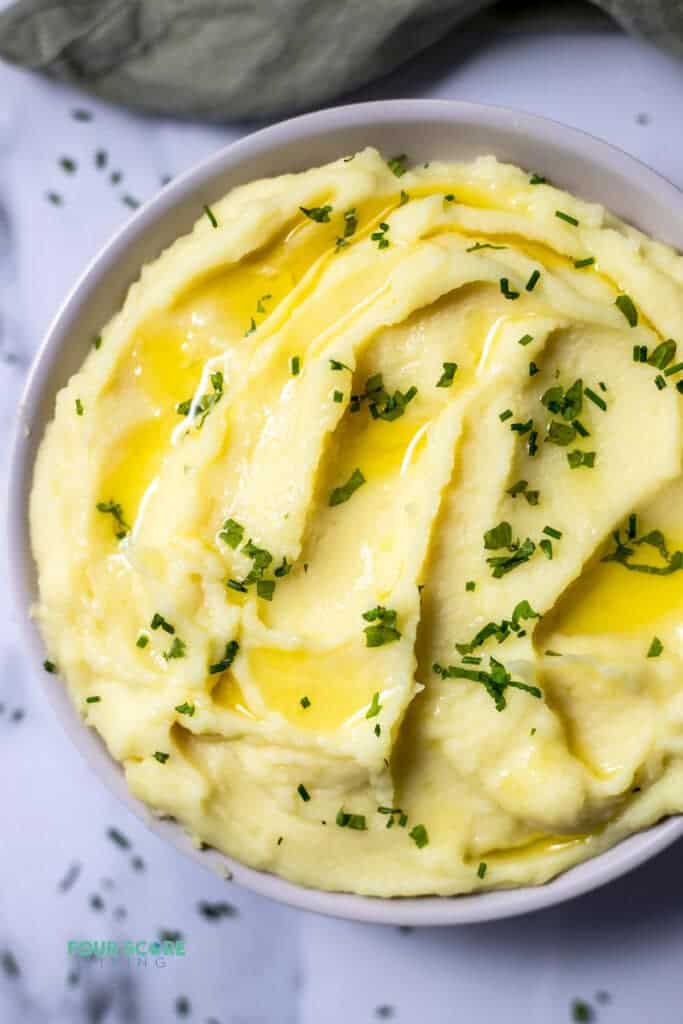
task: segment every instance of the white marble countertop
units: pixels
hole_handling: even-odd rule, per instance
[[[572,903],[520,919],[456,929],[413,931],[337,922],[280,907],[216,879],[155,839],[101,787],[68,742],[28,673],[3,590],[6,609],[0,647],[0,1023],[5,1024],[162,1024],[184,1019],[202,1024],[342,1024],[391,1019],[397,1022],[547,1024],[572,1020],[574,999],[586,1000],[590,1019],[610,1024],[680,1024],[683,1000],[683,877],[680,844],[623,880]],[[139,117],[89,100],[61,87],[0,64],[0,386],[5,394],[0,410],[3,475],[14,408],[33,352],[61,299],[83,267],[130,211],[125,203],[153,195],[166,175],[175,175],[246,130],[244,126],[208,127]],[[683,65],[620,33],[593,26],[514,29],[495,19],[451,38],[359,98],[417,95],[462,98],[519,107],[581,127],[622,147],[683,187]],[[159,964],[78,962],[67,954],[68,939],[156,939],[161,929],[183,933],[187,955]],[[200,902],[228,903],[218,920],[201,911]],[[131,842],[127,850],[106,835],[112,826]],[[79,167],[69,175],[58,165],[61,157],[73,158]],[[80,106],[92,112],[93,120],[75,120],[71,112]],[[107,169],[97,169],[95,153],[106,150]],[[59,206],[45,198],[50,191],[60,195]],[[109,175],[118,170],[124,178],[114,185]]]

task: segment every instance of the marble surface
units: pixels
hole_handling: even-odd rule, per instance
[[[572,1020],[574,999],[587,1001],[589,1018],[608,1024],[679,1023],[683,998],[683,879],[680,844],[623,880],[570,904],[519,919],[458,929],[411,931],[328,920],[274,905],[207,874],[151,835],[102,788],[65,738],[25,665],[4,587],[0,652],[0,1023],[5,1024],[161,1024],[185,1019],[202,1024],[346,1024],[347,1020],[485,1024],[502,1016],[510,1024],[550,1024]],[[151,197],[166,175],[174,175],[254,126],[210,127],[141,118],[91,101],[64,88],[0,64],[0,389],[0,433],[3,476],[14,409],[33,352],[63,295],[104,240],[132,212],[126,203]],[[625,148],[683,187],[683,142],[680,129],[683,66],[644,45],[591,22],[518,28],[495,19],[455,34],[420,60],[355,98],[418,95],[463,98],[520,107],[576,125]],[[185,956],[144,962],[79,961],[67,955],[68,939],[155,940],[161,931],[183,933]],[[72,111],[82,106],[93,113],[92,121],[75,120]],[[127,838],[127,849],[106,834],[113,826]],[[61,156],[77,161],[75,174],[59,168]],[[107,169],[96,168],[96,150],[107,150]],[[50,191],[60,195],[59,206],[45,198]],[[115,170],[124,174],[119,185],[109,179]]]

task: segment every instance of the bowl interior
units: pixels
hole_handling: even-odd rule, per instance
[[[27,508],[36,449],[53,414],[56,393],[81,364],[101,326],[116,312],[141,268],[180,235],[190,230],[204,204],[212,203],[231,188],[257,178],[305,169],[371,145],[388,155],[406,152],[411,161],[470,159],[487,153],[537,172],[583,198],[602,203],[615,214],[657,238],[683,250],[683,196],[674,186],[629,156],[589,136],[545,119],[498,108],[446,101],[406,100],[342,107],[307,115],[268,128],[233,144],[179,178],[138,211],[89,266],[64,302],[36,357],[20,405],[11,467],[9,518],[10,572],[28,648],[48,697],[69,736],[104,783],[154,831],[200,862],[230,874],[248,888],[295,906],[357,920],[410,925],[456,924],[509,916],[551,905],[593,888],[639,864],[683,834],[683,818],[673,818],[628,839],[611,850],[568,871],[546,885],[453,898],[431,897],[386,900],[307,889],[249,868],[212,850],[198,851],[176,823],[159,820],[129,793],[120,768],[93,731],[84,726],[60,681],[40,669],[44,653],[38,632],[27,613],[36,596],[36,573],[29,545]]]

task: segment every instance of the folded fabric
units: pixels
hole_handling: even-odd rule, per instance
[[[489,6],[493,0],[18,0],[0,15],[0,57],[75,85],[114,102],[152,112],[215,120],[261,118],[309,109],[383,75],[440,38],[472,14]],[[640,35],[683,57],[683,3],[679,0],[594,0],[626,29]]]

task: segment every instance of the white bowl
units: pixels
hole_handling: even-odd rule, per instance
[[[403,100],[342,107],[309,114],[266,128],[226,148],[173,182],[130,219],[84,272],[59,311],[38,352],[21,401],[10,472],[9,515],[10,573],[28,650],[51,703],[68,735],[102,781],[158,835],[200,862],[229,873],[243,886],[293,906],[349,919],[405,925],[450,925],[506,917],[558,903],[614,879],[657,853],[683,834],[683,816],[673,817],[620,843],[609,851],[571,869],[545,885],[463,896],[383,899],[308,889],[240,864],[214,850],[198,851],[177,823],[159,820],[128,792],[120,765],[112,759],[97,734],[83,723],[59,679],[42,671],[45,649],[27,610],[36,597],[36,571],[30,549],[27,510],[36,450],[54,410],[55,395],[81,363],[103,324],[116,312],[144,263],[153,259],[178,236],[190,230],[204,204],[210,204],[234,186],[259,178],[312,167],[372,144],[387,154],[406,152],[415,160],[466,159],[487,153],[537,172],[585,199],[597,201],[652,236],[683,250],[683,194],[653,171],[622,152],[586,134],[545,119],[504,109],[467,103],[424,100]]]

